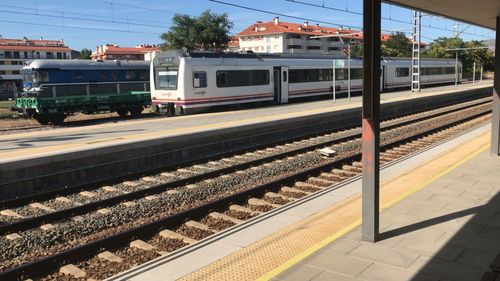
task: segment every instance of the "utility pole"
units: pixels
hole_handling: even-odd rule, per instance
[[[475,84],[475,80],[476,70],[476,63],[474,60],[473,67],[473,84]]]
[[[458,50],[456,51],[455,62],[455,86],[459,85],[458,84],[458,75],[459,77],[458,70]]]

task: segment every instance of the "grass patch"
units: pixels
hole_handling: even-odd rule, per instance
[[[13,113],[10,109],[13,105],[14,107],[14,101],[0,101],[0,117],[5,117],[12,116],[12,112]]]

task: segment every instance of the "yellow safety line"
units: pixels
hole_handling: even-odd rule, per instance
[[[307,249],[283,263],[279,266],[258,278],[259,281],[269,280],[286,270],[328,244],[336,240],[355,228],[361,225],[361,219],[358,220],[349,225],[337,232]],[[420,184],[398,197],[382,206],[380,212],[381,212],[401,201],[407,197],[435,181],[481,153],[488,149],[490,145],[486,144],[481,147],[477,150],[469,155],[443,171],[426,181]]]

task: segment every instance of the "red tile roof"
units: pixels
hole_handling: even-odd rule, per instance
[[[342,28],[335,28],[309,24],[306,26],[305,24],[285,22],[280,21],[276,24],[273,20],[269,22],[258,22],[252,25],[245,29],[237,35],[238,37],[245,36],[282,33],[290,33],[311,35],[320,36],[330,35],[337,34],[341,34],[360,33],[361,31],[357,30],[353,30]],[[357,34],[352,36],[361,38],[361,35]]]
[[[345,38],[357,38],[361,40],[363,37],[362,31],[358,30],[342,28],[325,27],[325,26],[298,23],[282,22],[278,20],[276,24],[275,21],[265,22],[258,22],[246,28],[237,35],[239,37],[271,34],[286,33],[301,34],[306,35],[319,36],[340,35]],[[387,34],[381,34],[381,40],[385,41],[389,39],[391,35]]]
[[[9,50],[32,51],[55,51],[68,52],[72,50],[65,45],[64,41],[56,40],[33,40],[25,38],[21,39],[0,38],[0,49],[5,50]]]
[[[230,41],[228,43],[228,47],[235,47],[233,48],[239,47],[239,38],[236,36],[231,36]]]

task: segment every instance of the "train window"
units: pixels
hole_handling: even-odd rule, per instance
[[[297,70],[290,70],[289,72],[290,78],[289,82],[292,83],[317,82],[320,81],[332,81],[332,73],[333,73],[332,69],[301,69]],[[347,69],[336,69],[336,80],[347,80]]]
[[[80,71],[75,71],[74,74],[74,78],[77,79],[82,79],[82,72]]]
[[[335,69],[335,79],[338,80],[347,80],[347,69]]]
[[[148,80],[149,78],[148,76],[149,72],[147,71],[141,71],[139,72],[140,78],[140,80]]]
[[[207,74],[204,70],[203,72],[193,72],[193,87],[196,88],[203,88],[207,87]]]
[[[161,69],[156,69],[155,82],[157,90],[158,89],[177,90],[178,70],[171,70],[167,68],[163,68]]]
[[[396,78],[397,77],[408,77],[409,75],[409,68],[405,67],[397,67],[395,71]]]
[[[218,88],[229,87],[251,86],[264,85],[268,85],[270,82],[270,75],[268,70],[226,70],[222,71],[216,71],[216,83]]]
[[[136,77],[136,72],[134,71],[126,71],[126,80],[134,80]]]
[[[352,80],[359,79],[363,79],[363,70],[360,68],[355,68],[351,69],[351,75],[350,73],[351,79]]]
[[[45,82],[49,82],[49,73],[45,71],[46,72],[42,72],[42,81]]]
[[[112,74],[112,80],[114,81],[118,80],[118,75],[117,71],[113,71]]]
[[[105,80],[109,79],[108,78],[108,73],[105,71],[100,71],[100,79]]]
[[[287,72],[285,71],[283,71],[283,76],[282,74],[283,80],[283,82],[287,82]]]

